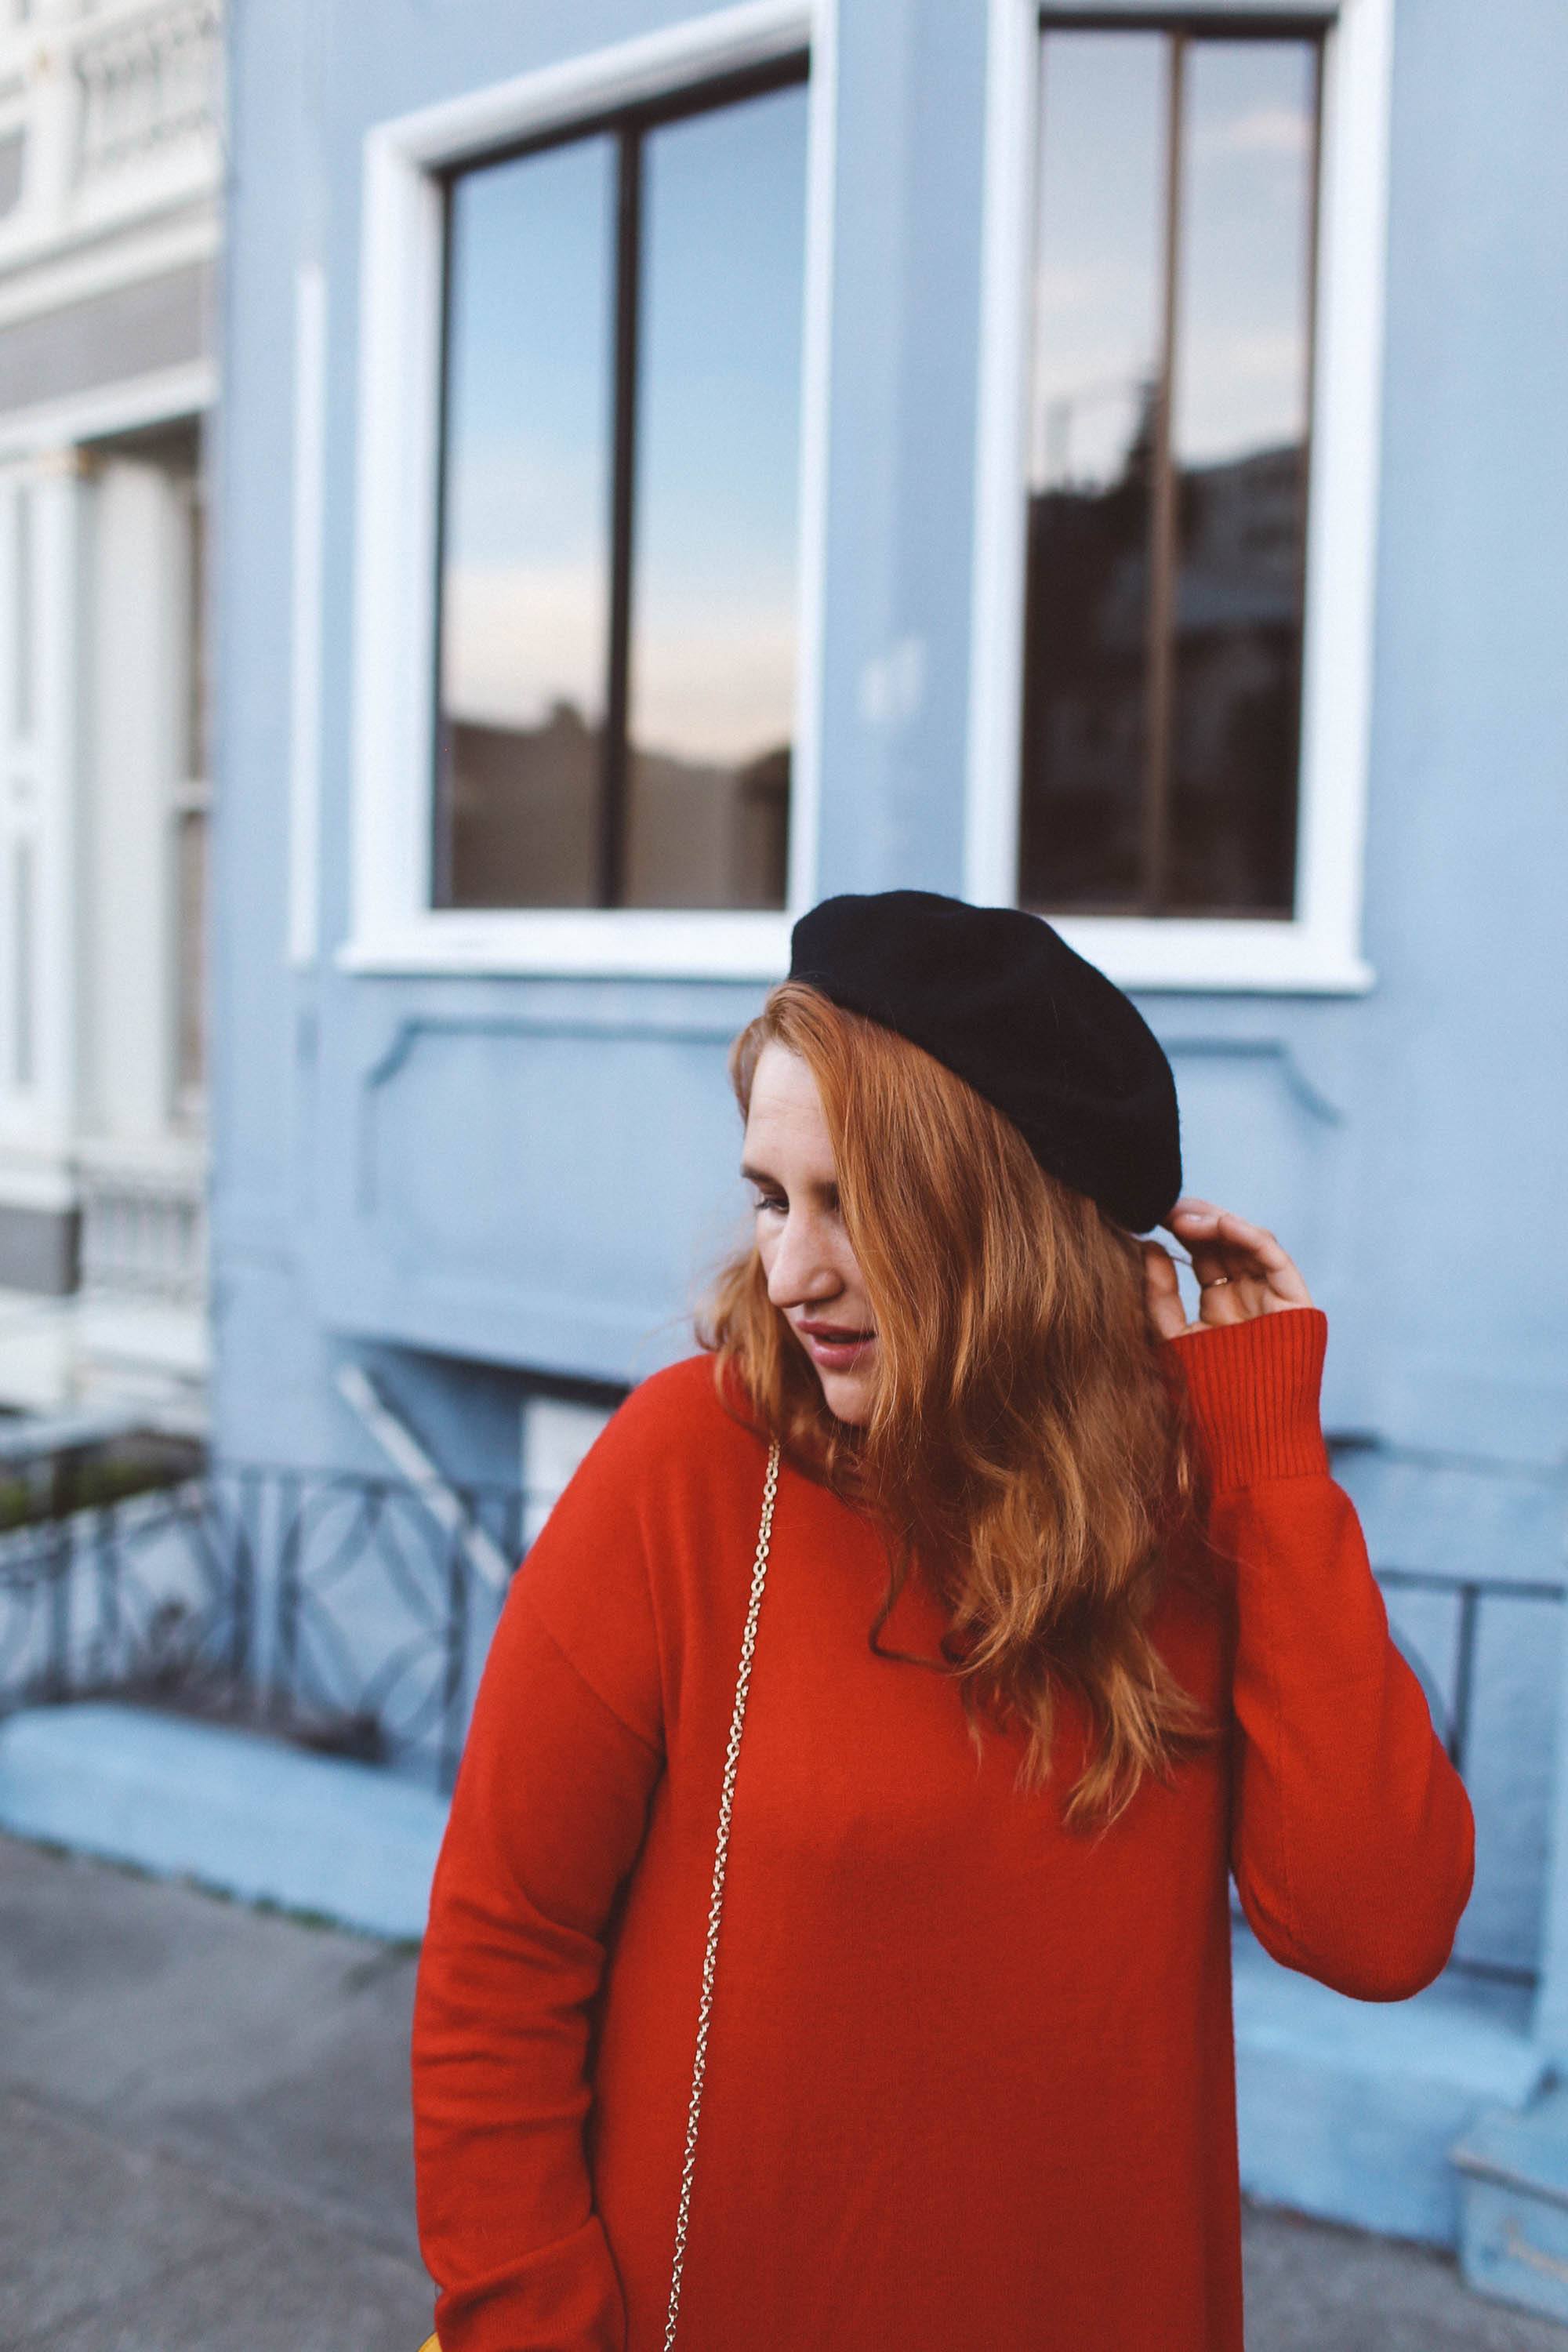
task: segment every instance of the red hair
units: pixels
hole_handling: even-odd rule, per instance
[[[1170,1378],[1146,1307],[1142,1245],[1089,1200],[1044,1171],[1016,1127],[952,1072],[894,1031],[844,1009],[805,982],[784,981],[730,1047],[729,1074],[744,1118],[762,1046],[776,1040],[812,1068],[832,1143],[841,1213],[877,1318],[876,1383],[865,1426],[847,1425],[829,1411],[815,1371],[772,1301],[754,1244],[722,1264],[697,1316],[697,1342],[713,1352],[719,1393],[732,1400],[737,1378],[764,1433],[779,1436],[792,1461],[879,1522],[889,1547],[890,1582],[869,1634],[880,1654],[879,1634],[916,1561],[950,1615],[943,1653],[980,1747],[982,1715],[1026,1732],[1019,1784],[1041,1788],[1049,1779],[1058,1691],[1070,1688],[1084,1701],[1094,1738],[1062,1816],[1068,1827],[1118,1817],[1148,1770],[1168,1780],[1173,1761],[1220,1737],[1218,1727],[1175,1678],[1145,1631],[1148,1615],[1202,1510],[1201,1465],[1178,1382]]]

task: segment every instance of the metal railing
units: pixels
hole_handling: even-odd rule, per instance
[[[1537,1770],[1542,1825],[1549,1798],[1560,1679],[1559,1649],[1565,1588],[1562,1582],[1474,1576],[1388,1565],[1373,1570],[1389,1612],[1391,1634],[1422,1687],[1436,1733],[1456,1769],[1465,1778],[1475,1752],[1474,1738],[1487,1686],[1481,1666],[1482,1633],[1490,1612],[1517,1604],[1539,1610],[1552,1622],[1547,1640],[1531,1640],[1536,1706],[1542,1720],[1553,1727],[1546,1746],[1538,1752],[1520,1738],[1516,1760],[1529,1753]],[[1448,1960],[1448,1972],[1500,1985],[1531,1990],[1539,1982],[1539,1967],[1461,1948]],[[1494,1794],[1468,1784],[1478,1820],[1478,1854],[1495,1843],[1488,1832],[1504,1827]],[[1517,1821],[1526,1791],[1516,1783],[1509,1792],[1508,1811]],[[1542,1850],[1539,1874],[1544,1879],[1547,1857]]]
[[[404,1480],[247,1465],[218,1465],[180,1485],[20,1528],[0,1538],[0,1707],[113,1694],[431,1775],[450,1787],[483,1659],[514,1562],[521,1557],[529,1497],[521,1488],[450,1487],[458,1511],[444,1527],[419,1488]]]
[[[1401,1592],[1439,1595],[1453,1604],[1456,1617],[1451,1673],[1446,1680],[1436,1674],[1419,1647],[1393,1623],[1394,1612],[1391,1607],[1391,1630],[1427,1696],[1435,1727],[1456,1769],[1463,1776],[1467,1766],[1472,1726],[1479,1629],[1483,1603],[1514,1601],[1560,1608],[1564,1599],[1563,1584],[1509,1579],[1482,1579],[1384,1566],[1374,1570],[1380,1586],[1388,1599]]]
[[[1537,1754],[1543,1837],[1541,1873],[1543,1879],[1547,1864],[1544,1843],[1556,1738],[1563,1736],[1555,1705],[1561,1685],[1560,1650],[1565,1591],[1563,1583],[1501,1578],[1481,1579],[1388,1566],[1375,1570],[1390,1609],[1391,1631],[1424,1689],[1435,1727],[1456,1769],[1464,1777],[1470,1767],[1480,1675],[1481,1634],[1487,1611],[1517,1604],[1546,1612],[1553,1621],[1549,1640],[1531,1646],[1545,1665],[1538,1710],[1549,1735]],[[1408,1602],[1425,1595],[1452,1616],[1447,1674],[1436,1672],[1426,1649],[1414,1637],[1408,1620]],[[1459,1949],[1447,1964],[1452,1973],[1529,1990],[1539,1984],[1541,1969]],[[1489,1811],[1478,1789],[1469,1789],[1478,1819],[1478,1854],[1486,1853]],[[1399,1596],[1406,1596],[1406,1622],[1399,1622]],[[1531,1745],[1519,1738],[1515,1726],[1515,1743],[1521,1753]]]
[[[181,1484],[0,1534],[0,1707],[112,1694],[414,1772],[450,1789],[485,1655],[513,1569],[546,1500],[514,1486],[443,1486],[439,1497],[405,1479],[221,1464]],[[1517,1731],[1521,1653],[1544,1738],[1520,1742],[1535,1759],[1541,1788],[1526,1791],[1486,1790],[1490,1835],[1516,1834],[1521,1801],[1538,1809],[1543,1840],[1555,1712],[1563,1586],[1388,1566],[1377,1571],[1399,1646],[1424,1688],[1437,1732],[1458,1769],[1467,1770],[1481,1714],[1501,1703]],[[1502,1681],[1485,1671],[1483,1633],[1494,1611],[1522,1606],[1551,1615],[1547,1639],[1499,1623]],[[1456,1956],[1454,1970],[1527,1988],[1536,1969],[1482,1952]]]

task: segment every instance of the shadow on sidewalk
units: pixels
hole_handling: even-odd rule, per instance
[[[414,2236],[406,2053],[415,1960],[412,1949],[262,1913],[107,1865],[0,1840],[0,2270],[5,2284],[0,2352],[411,2352],[428,2331],[431,2296]],[[1249,2207],[1244,2216],[1248,2352],[1568,2352],[1568,2332],[1471,2294],[1450,2258],[1422,2249]]]

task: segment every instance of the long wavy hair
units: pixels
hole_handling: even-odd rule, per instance
[[[1088,1711],[1088,1760],[1061,1812],[1067,1828],[1110,1827],[1150,1771],[1169,1781],[1174,1762],[1221,1737],[1218,1725],[1175,1678],[1145,1629],[1168,1575],[1192,1573],[1205,1547],[1183,1543],[1203,1517],[1202,1458],[1145,1302],[1142,1249],[1087,1196],[1050,1177],[1015,1127],[955,1074],[894,1031],[844,1009],[805,982],[784,981],[731,1045],[728,1070],[743,1120],[762,1047],[776,1040],[811,1067],[833,1147],[840,1211],[873,1307],[879,1338],[872,1402],[864,1425],[847,1424],[829,1410],[815,1370],[774,1305],[754,1243],[722,1261],[694,1318],[698,1345],[712,1351],[720,1397],[765,1434],[778,1436],[792,1461],[879,1523],[889,1555],[889,1584],[868,1633],[874,1652],[954,1676],[977,1751],[988,1721],[1026,1733],[1018,1784],[1038,1790],[1050,1780],[1058,1694],[1074,1691]],[[911,1570],[924,1577],[948,1614],[940,1663],[882,1647],[880,1634]]]

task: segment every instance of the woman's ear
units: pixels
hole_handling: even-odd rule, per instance
[[[1144,1300],[1151,1326],[1158,1336],[1165,1340],[1179,1336],[1187,1328],[1188,1320],[1181,1297],[1176,1266],[1167,1249],[1159,1242],[1148,1238],[1141,1243],[1144,1272]]]

